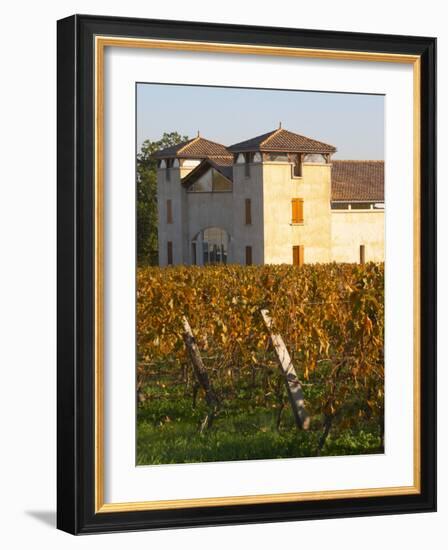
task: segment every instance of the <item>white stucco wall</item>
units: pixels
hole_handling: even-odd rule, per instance
[[[167,181],[165,169],[158,169],[157,174],[158,210],[158,235],[159,265],[163,266],[167,266],[167,244],[170,240],[173,244],[173,264],[179,264],[184,262],[184,248],[183,244],[184,236],[183,231],[184,225],[183,221],[187,213],[185,208],[180,179],[180,172],[179,168],[170,168],[170,179]],[[167,201],[169,198],[172,202],[172,217],[173,223],[167,224]]]
[[[161,168],[157,170],[157,201],[158,223],[158,257],[160,266],[167,266],[167,235],[165,213],[166,198],[168,191],[165,179],[165,168]]]
[[[263,171],[261,163],[252,163],[250,166],[250,178],[245,177],[245,165],[235,165],[233,173],[234,178],[233,193],[233,223],[234,245],[234,262],[241,264],[245,264],[246,260],[246,246],[252,246],[252,264],[262,264],[265,262],[264,253],[264,228],[263,191]],[[251,224],[246,226],[245,219],[245,203],[246,199],[251,199]]]
[[[292,246],[303,245],[305,263],[330,262],[331,225],[330,218],[330,187],[331,169],[330,165],[303,164],[302,177],[292,177],[292,164],[286,163],[263,163],[264,239],[265,263],[284,263],[291,264],[293,260]],[[292,224],[292,211],[291,202],[293,198],[303,198],[304,219],[303,224]]]
[[[167,244],[170,240],[173,244],[173,264],[191,264],[193,260],[191,242],[198,232],[210,227],[219,227],[225,230],[230,236],[230,240],[228,261],[234,262],[233,255],[233,192],[187,192],[181,182],[181,178],[191,170],[182,168],[172,168],[170,180],[166,180],[166,169],[159,169],[157,173],[158,211],[159,220],[158,229],[159,265],[167,266]],[[167,224],[166,203],[169,198],[172,202],[172,215],[173,223]],[[198,250],[196,259],[200,260],[200,251]]]
[[[384,210],[332,210],[331,215],[332,238],[331,243],[332,260],[338,262],[360,262],[360,245],[365,245],[365,261],[384,261]]]
[[[246,263],[246,246],[252,246],[252,264],[274,263],[293,263],[293,246],[300,245],[304,247],[304,263],[351,262],[360,262],[360,245],[365,245],[365,261],[384,261],[384,210],[331,210],[331,164],[303,164],[301,178],[292,177],[292,165],[288,163],[265,162],[250,164],[250,177],[245,177],[245,165],[235,165],[233,169],[233,192],[187,192],[180,181],[190,170],[181,168],[172,168],[170,181],[166,180],[166,170],[158,169],[159,253],[159,262],[161,266],[167,265],[167,241],[173,242],[173,264],[191,264],[193,260],[191,243],[198,233],[209,227],[223,228],[229,235],[228,262],[242,264]],[[294,197],[303,199],[304,221],[300,224],[292,224],[291,201]],[[172,199],[173,224],[166,224],[166,200]],[[251,225],[245,223],[245,199],[251,199]],[[202,263],[202,251],[197,249],[197,262]]]

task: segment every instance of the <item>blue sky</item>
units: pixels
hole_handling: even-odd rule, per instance
[[[384,160],[384,96],[355,94],[251,89],[155,84],[137,84],[137,148],[145,139],[158,140],[164,132],[178,131],[181,135],[196,136],[199,129],[202,137],[228,145],[268,132],[278,127],[280,120],[283,128],[334,145],[338,150],[334,158],[349,159]]]

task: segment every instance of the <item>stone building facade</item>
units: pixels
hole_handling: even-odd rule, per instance
[[[203,265],[210,263],[267,264],[290,264],[342,262],[384,261],[384,163],[380,161],[342,161],[332,160],[336,147],[280,128],[273,131],[227,147],[199,136],[184,143],[159,151],[154,155],[158,165],[157,176],[159,264],[163,266],[180,264]]]

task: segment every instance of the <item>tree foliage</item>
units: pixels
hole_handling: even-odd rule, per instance
[[[140,151],[137,155],[137,195],[136,199],[137,205],[137,260],[139,265],[157,264],[158,243],[157,232],[157,187],[156,160],[151,156],[157,151],[180,143],[189,139],[187,136],[183,136],[176,132],[164,133],[161,139],[157,141],[145,140],[142,145]]]

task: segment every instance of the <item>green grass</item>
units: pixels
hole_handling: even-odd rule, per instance
[[[269,401],[265,405],[253,397],[260,391],[250,386],[242,386],[227,399],[223,399],[221,410],[211,429],[200,433],[200,425],[207,413],[203,397],[198,394],[197,405],[193,408],[191,395],[187,395],[184,385],[159,385],[147,388],[148,399],[138,407],[137,426],[137,464],[141,465],[258,459],[286,458],[315,456],[322,431],[322,420],[314,417],[311,430],[307,432],[298,432],[287,404],[283,410],[280,428],[277,429],[278,406]],[[383,452],[378,427],[364,422],[355,430],[340,430],[336,428],[330,433],[321,454],[326,455],[370,454]]]

